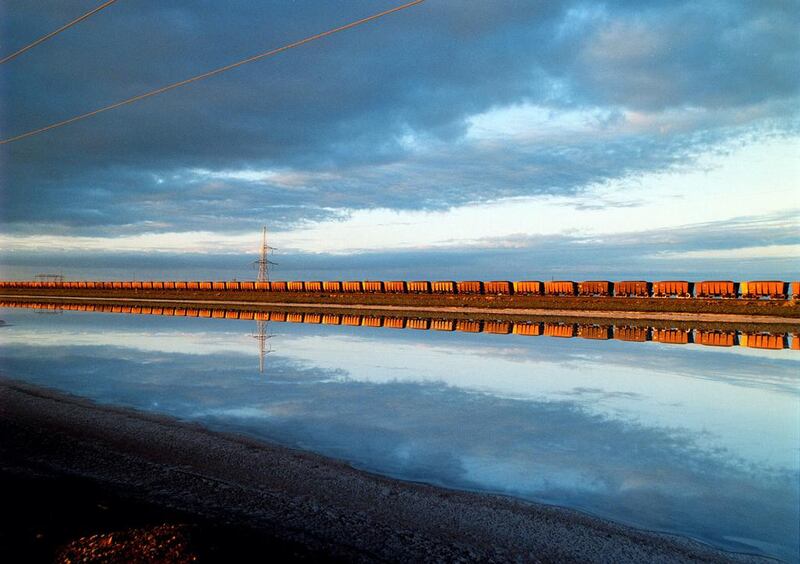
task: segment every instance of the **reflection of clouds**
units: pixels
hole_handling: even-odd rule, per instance
[[[645,527],[683,532],[741,549],[731,538],[758,539],[770,552],[786,556],[797,540],[798,502],[798,467],[772,467],[740,460],[741,453],[724,448],[708,449],[702,428],[688,428],[673,410],[674,428],[642,424],[590,411],[592,397],[630,393],[591,386],[566,387],[558,400],[551,396],[522,400],[475,393],[437,382],[356,381],[343,370],[328,370],[274,355],[266,379],[259,377],[251,358],[236,354],[203,356],[163,353],[141,357],[126,349],[79,347],[43,348],[3,347],[2,371],[97,400],[151,409],[157,401],[158,410],[187,420],[201,420],[216,428],[238,431],[346,459],[361,467],[388,474],[460,488],[488,490],[580,508]]]

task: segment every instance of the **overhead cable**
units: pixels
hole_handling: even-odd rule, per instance
[[[3,64],[17,57],[23,53],[73,26],[114,3],[118,0],[108,0],[108,1],[100,5],[79,17],[51,32],[0,60],[0,64]]]
[[[331,35],[339,32],[344,31],[396,12],[406,9],[423,2],[425,0],[415,0],[352,22],[305,38],[283,46],[279,47],[195,76],[115,103],[83,114],[8,138],[0,140],[0,145],[6,144],[50,130],[61,127],[98,114],[104,112],[148,98],[227,71],[258,60],[275,55],[288,50]]]

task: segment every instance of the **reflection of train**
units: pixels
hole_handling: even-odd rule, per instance
[[[738,282],[719,280],[693,282],[677,280],[661,281],[570,281],[373,281],[282,281],[264,282],[240,281],[0,281],[0,288],[110,289],[159,290],[209,290],[326,293],[434,294],[465,295],[532,295],[563,296],[717,298],[772,299],[800,299],[800,282],[766,281],[748,281]]]
[[[37,311],[66,310],[148,315],[248,320],[378,328],[487,333],[499,335],[541,336],[598,340],[618,340],[636,342],[650,341],[668,344],[695,344],[718,347],[741,346],[751,348],[776,350],[787,348],[800,350],[800,334],[796,333],[791,336],[784,332],[754,332],[732,329],[726,330],[651,327],[647,325],[615,325],[592,323],[576,323],[560,321],[514,320],[496,320],[432,318],[419,317],[308,312],[263,311],[233,310],[221,308],[198,308],[80,303],[61,303],[0,301],[0,307],[17,307],[33,309]]]

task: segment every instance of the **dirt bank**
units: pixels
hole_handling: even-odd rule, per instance
[[[198,527],[227,527],[248,542],[266,542],[281,554],[314,559],[322,554],[347,561],[436,562],[472,561],[489,562],[695,562],[754,561],[758,559],[718,551],[691,540],[635,530],[568,510],[522,502],[498,496],[453,491],[376,476],[320,456],[219,433],[154,415],[102,406],[0,377],[0,476],[13,476],[24,487],[18,476],[41,476],[79,481],[89,490],[99,487],[102,494],[150,509],[157,521],[191,520]],[[24,531],[34,531],[15,519],[5,533],[7,550],[25,545]],[[105,533],[126,523],[98,524],[95,533]],[[15,511],[5,505],[6,516]]]

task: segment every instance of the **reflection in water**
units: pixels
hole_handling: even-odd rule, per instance
[[[44,318],[25,310],[0,310],[9,325],[0,332],[0,369],[9,375],[106,402],[151,410],[348,460],[356,466],[390,475],[454,487],[495,492],[577,508],[642,527],[687,534],[731,549],[762,552],[797,561],[800,496],[798,357],[795,351],[752,348],[750,333],[544,323],[512,324],[486,321],[333,316],[277,312],[273,321],[285,320],[273,340],[278,342],[262,378],[255,368],[252,317],[224,320],[181,317],[75,314]],[[560,338],[526,338],[546,334]],[[385,330],[401,326],[409,331]]]

